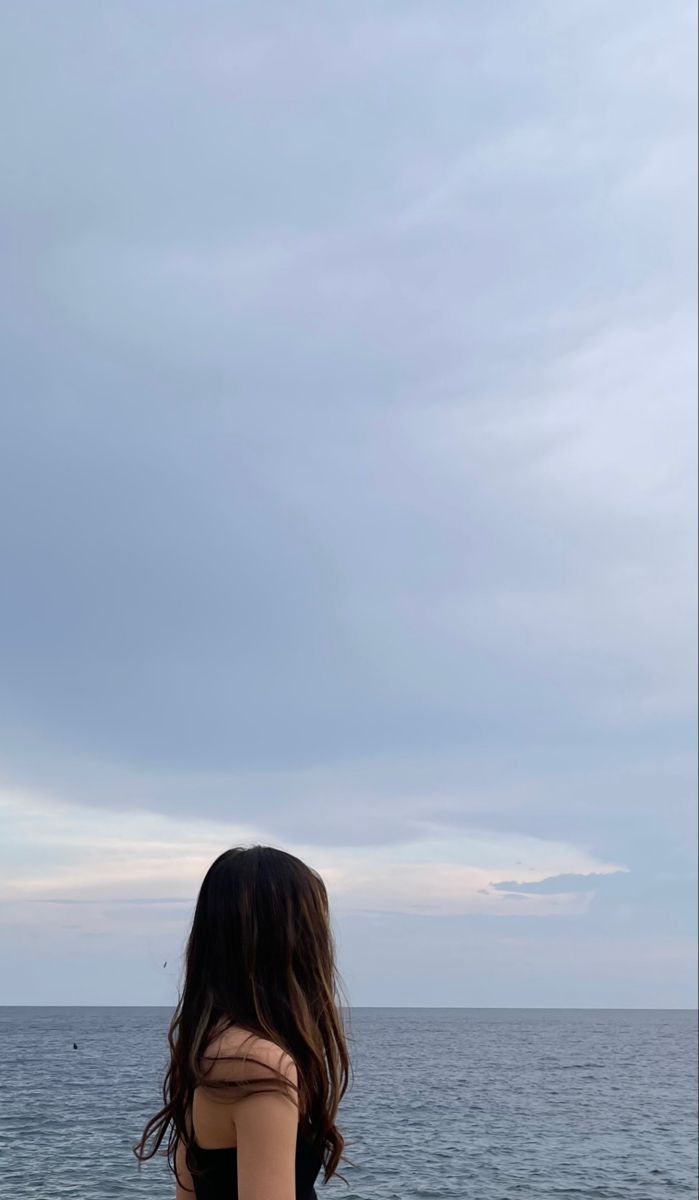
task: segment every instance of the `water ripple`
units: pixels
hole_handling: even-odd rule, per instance
[[[354,1165],[342,1168],[349,1184],[335,1180],[318,1194],[336,1200],[674,1200],[697,1200],[696,1013],[682,1012],[366,1009],[353,1011],[355,1086],[343,1105],[342,1121]],[[168,1011],[155,1008],[0,1008],[1,1196],[18,1200],[113,1200],[128,1197],[173,1200],[174,1186],[161,1157],[139,1169],[130,1149],[145,1121],[158,1107]]]

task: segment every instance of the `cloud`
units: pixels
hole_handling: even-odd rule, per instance
[[[490,886],[497,891],[516,894],[552,894],[594,891],[607,876],[592,872],[586,875],[571,874],[555,876],[532,882],[507,881],[493,882]],[[613,872],[614,876],[619,873]]]
[[[324,858],[357,907],[399,907],[410,892],[432,913],[495,905],[546,910],[555,893],[482,891],[515,878],[518,839],[577,850],[541,864],[541,880],[624,863],[633,879],[691,875],[696,733],[696,398],[694,6],[684,2],[540,3],[534,7],[445,4],[437,14],[411,2],[340,10],[310,2],[267,21],[256,6],[203,3],[195,12],[176,1],[144,24],[137,4],[14,7],[7,15],[1,216],[9,233],[4,277],[0,433],[0,657],[0,778],[10,791],[42,799],[42,821],[72,802],[102,814],[89,835],[123,895],[167,895],[175,860],[187,895],[220,831],[258,830]],[[484,830],[512,851],[503,876],[469,876],[475,864],[439,856],[405,864],[405,847],[473,845]],[[80,863],[57,837],[36,850],[37,879],[90,882],[88,835]],[[354,855],[377,849],[396,879],[341,875]],[[171,859],[138,815],[178,822]],[[18,880],[30,863],[31,827],[13,839]],[[581,920],[614,901],[600,885]],[[132,833],[120,841],[112,814],[132,814]],[[570,888],[568,905],[587,903],[587,889]],[[179,855],[188,836],[198,853]]]
[[[23,826],[33,827],[32,858],[19,859],[9,843],[4,852],[4,884],[0,896],[9,920],[44,921],[43,905],[70,906],[192,906],[207,866],[226,846],[269,842],[269,832],[255,827],[152,815],[141,812],[102,813],[31,797],[6,795],[2,804],[3,821],[23,846]],[[368,911],[510,915],[519,908],[492,888],[493,878],[506,877],[524,854],[530,881],[548,875],[552,865],[591,871],[612,871],[616,869],[573,847],[541,839],[466,832],[445,837],[439,827],[425,823],[410,841],[381,847],[316,847],[286,841],[285,848],[314,864],[325,880],[337,914]],[[558,893],[528,907],[537,915],[581,911],[578,898],[561,886]]]

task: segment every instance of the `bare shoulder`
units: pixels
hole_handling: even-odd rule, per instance
[[[266,1086],[266,1079],[280,1072],[291,1084],[296,1085],[296,1069],[292,1057],[273,1041],[235,1027],[220,1036],[221,1050],[236,1057],[229,1065],[254,1082],[251,1090],[243,1089],[243,1095],[232,1107],[237,1153],[237,1173],[239,1194],[257,1200],[289,1200],[296,1195],[295,1180],[295,1162],[299,1117],[297,1096],[290,1094],[290,1089]]]
[[[271,1077],[281,1075],[293,1085],[297,1084],[297,1069],[293,1059],[282,1047],[272,1041],[238,1026],[232,1026],[211,1038],[206,1048],[204,1064],[211,1072],[211,1078],[245,1079],[251,1077]]]

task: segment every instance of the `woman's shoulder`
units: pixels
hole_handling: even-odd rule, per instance
[[[253,1066],[260,1075],[282,1075],[294,1085],[297,1081],[297,1068],[292,1056],[281,1046],[271,1039],[238,1025],[231,1025],[213,1030],[203,1053],[208,1064],[216,1064],[211,1068],[218,1074],[225,1071],[231,1077],[245,1077]]]

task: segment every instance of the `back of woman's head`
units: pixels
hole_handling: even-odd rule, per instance
[[[205,1014],[229,1017],[273,1038],[280,1034],[291,1043],[300,1035],[308,1034],[333,1000],[335,988],[334,956],[326,890],[322,878],[295,856],[271,847],[255,846],[249,849],[231,849],[220,855],[210,867],[201,886],[186,952],[185,1002],[195,1008],[198,1020]]]
[[[227,849],[210,865],[200,889],[186,949],[183,988],[169,1031],[170,1063],[163,1087],[164,1107],[149,1122],[135,1151],[140,1160],[152,1157],[169,1129],[168,1158],[173,1164],[178,1142],[190,1143],[187,1119],[195,1087],[226,1087],[226,1080],[208,1078],[207,1047],[213,1036],[234,1025],[274,1043],[295,1060],[298,1082],[297,1098],[301,1123],[323,1159],[326,1180],[335,1172],[345,1143],[336,1125],[337,1108],[348,1082],[349,1064],[339,1000],[339,987],[326,888],[320,876],[295,856],[269,846]],[[155,1138],[151,1150],[145,1150],[148,1137]],[[238,1083],[235,1088],[256,1086],[254,1082]],[[290,1086],[281,1075],[277,1086]]]

